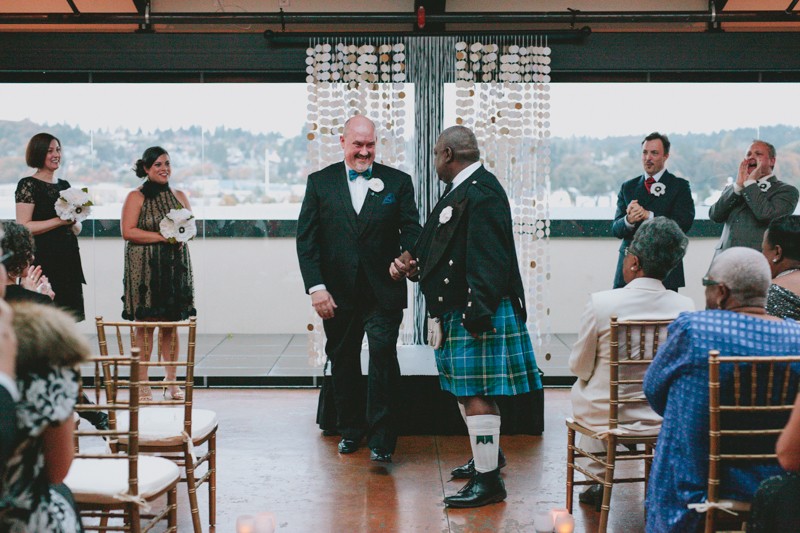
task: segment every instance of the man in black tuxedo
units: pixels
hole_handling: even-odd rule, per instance
[[[374,162],[376,143],[375,125],[364,116],[355,115],[346,122],[340,139],[345,161],[336,163],[310,175],[298,221],[297,248],[301,272],[314,309],[322,319],[327,339],[325,351],[331,364],[333,392],[337,413],[337,427],[342,438],[337,449],[344,454],[355,452],[362,437],[367,436],[372,460],[389,463],[397,441],[396,416],[400,375],[396,345],[407,297],[406,282],[392,280],[386,267],[397,255],[409,251],[421,232],[411,179],[408,174]],[[360,356],[362,340],[366,331],[369,347],[369,368],[366,395],[361,386]]]
[[[471,130],[456,125],[442,132],[434,149],[436,170],[440,180],[447,184],[444,194],[429,216],[410,262],[398,257],[388,268],[392,278],[399,279],[405,275],[419,281],[434,326],[428,341],[433,345],[442,389],[456,396],[469,433],[473,459],[450,472],[454,479],[469,478],[468,482],[457,494],[444,498],[445,505],[452,507],[477,507],[505,500],[506,491],[499,472],[506,464],[499,447],[501,417],[494,397],[523,394],[541,388],[541,382],[526,324],[525,294],[516,254],[509,201],[498,179],[481,165],[477,140]]]
[[[670,142],[666,135],[654,131],[642,141],[642,162],[645,174],[624,182],[618,195],[617,208],[612,228],[613,235],[622,240],[619,250],[619,254],[613,288],[619,288],[625,285],[622,273],[622,266],[626,250],[641,223],[658,216],[664,216],[675,221],[684,233],[688,232],[694,222],[695,210],[689,182],[670,173],[664,167],[669,156]],[[666,288],[676,291],[685,285],[683,262],[681,261],[667,276],[662,282]]]

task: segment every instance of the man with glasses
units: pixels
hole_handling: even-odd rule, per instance
[[[613,287],[618,288],[624,287],[626,283],[623,276],[624,251],[630,244],[636,232],[643,222],[659,216],[664,216],[675,221],[684,233],[688,232],[693,223],[695,212],[689,182],[670,173],[664,166],[669,157],[671,144],[666,135],[654,131],[642,140],[642,165],[645,173],[623,183],[618,195],[617,208],[611,234],[622,240]],[[681,260],[662,282],[666,288],[676,291],[685,285],[683,262]]]
[[[760,251],[764,234],[771,221],[793,213],[798,203],[798,189],[777,179],[774,173],[774,167],[776,160],[776,151],[773,145],[761,140],[754,140],[748,150],[744,159],[740,162],[736,181],[724,189],[719,199],[709,210],[709,218],[718,223],[724,223],[722,235],[715,251],[714,258],[721,252],[732,247],[742,246]]]

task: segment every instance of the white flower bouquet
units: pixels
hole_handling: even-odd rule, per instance
[[[91,213],[91,207],[93,204],[89,196],[87,188],[81,188],[71,187],[60,192],[59,199],[55,201],[55,211],[59,218],[63,220],[73,221],[79,223],[87,218]]]
[[[196,236],[197,231],[193,213],[187,209],[183,208],[181,209],[173,209],[168,212],[164,219],[159,223],[160,232],[171,244],[187,242]]]

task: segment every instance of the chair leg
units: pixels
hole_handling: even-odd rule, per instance
[[[208,466],[210,471],[208,482],[209,512],[209,523],[212,528],[215,527],[216,519],[216,431],[211,434],[208,442],[209,460]]]
[[[128,506],[129,511],[126,517],[126,522],[128,518],[130,522],[129,524],[130,528],[129,530],[133,533],[140,533],[141,529],[141,524],[140,509],[138,504],[133,503]]]
[[[569,513],[572,514],[573,508],[574,484],[574,465],[575,455],[574,451],[575,441],[575,431],[568,427],[568,442],[567,459],[566,494],[566,507]]]
[[[194,533],[202,533],[202,529],[199,514],[199,509],[196,491],[197,487],[194,472],[195,465],[189,447],[191,444],[190,442],[183,445],[184,449],[185,467],[186,479]]]
[[[645,483],[644,481],[645,489],[645,495],[646,497],[649,480],[650,471],[652,466],[652,459],[644,459],[644,471]],[[654,450],[654,446],[650,444],[645,444],[645,455],[653,455]]]
[[[177,485],[171,488],[167,493],[168,509],[167,519],[168,525],[168,531],[171,533],[177,533]]]
[[[607,464],[605,474],[605,478],[603,486],[603,498],[600,511],[601,513],[598,528],[598,533],[606,533],[608,522],[615,467],[616,455],[616,449],[617,443],[614,435],[608,435],[606,459]]]

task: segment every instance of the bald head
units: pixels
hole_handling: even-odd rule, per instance
[[[441,148],[449,147],[453,153],[453,161],[459,161],[473,163],[480,159],[480,153],[476,137],[470,129],[462,126],[454,126],[446,129],[442,132],[436,144]]]
[[[351,117],[345,122],[342,135],[347,137],[349,133],[356,130],[360,131],[371,130],[374,138],[375,134],[375,125],[370,119],[363,115],[358,114]]]
[[[340,143],[344,153],[344,159],[349,169],[362,173],[371,167],[376,155],[376,135],[374,122],[362,115],[355,115],[346,121],[340,139]]]
[[[746,306],[764,307],[771,279],[771,272],[767,261],[763,254],[752,249],[743,247],[732,247],[721,253],[714,259],[708,274],[709,278],[725,285],[730,290],[731,296],[739,305]]]

